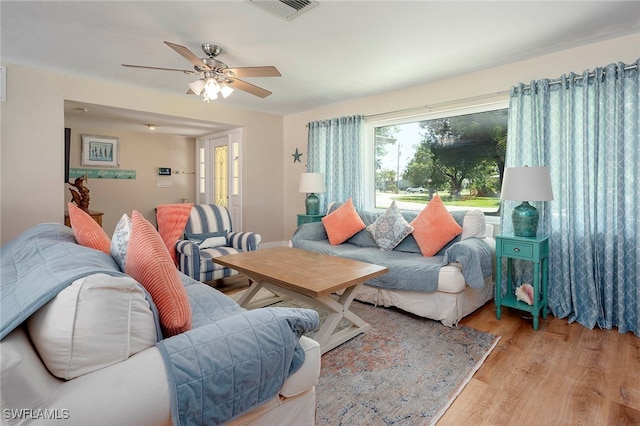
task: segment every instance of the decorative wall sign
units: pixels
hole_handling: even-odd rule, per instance
[[[293,152],[292,156],[294,157],[293,163],[294,162],[301,162],[300,157],[304,154],[300,153],[299,152],[297,147],[294,154]]]
[[[79,177],[85,176],[91,179],[136,179],[136,170],[125,170],[103,169],[97,169],[69,168],[69,178],[72,179]]]
[[[82,146],[81,165],[84,166],[109,167],[119,167],[119,139],[115,137],[88,135],[82,134]]]

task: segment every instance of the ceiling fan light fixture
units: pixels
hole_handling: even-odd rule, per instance
[[[203,97],[203,101],[207,102],[208,103],[213,100],[215,100],[218,98],[217,94],[212,94],[214,95],[210,96],[205,93],[204,93]]]
[[[217,99],[219,95],[226,99],[236,88],[242,91],[261,98],[269,96],[272,92],[239,79],[246,77],[281,77],[280,72],[273,66],[265,66],[230,68],[222,62],[214,58],[223,50],[213,43],[203,43],[202,50],[208,57],[200,58],[186,47],[166,41],[164,43],[188,61],[194,66],[194,70],[185,70],[173,68],[156,67],[126,64],[121,65],[127,67],[182,72],[189,75],[201,75],[202,77],[188,85],[187,94],[194,94],[198,96],[203,96],[203,100],[207,102]],[[284,5],[298,12],[305,8],[317,5],[316,0],[269,0],[277,2],[280,6]],[[266,3],[268,0],[259,0]]]
[[[207,78],[204,84],[203,99],[207,103],[218,98],[218,93],[220,89],[219,85],[214,78]]]
[[[195,94],[199,96],[201,94],[205,87],[205,83],[202,79],[198,79],[188,85],[192,92]]]
[[[226,98],[235,90],[227,84],[225,83],[221,83],[220,86],[220,94],[224,97],[222,98]]]
[[[217,95],[220,90],[220,87],[217,81],[213,78],[208,78],[205,83],[204,86],[204,90],[207,96],[213,99],[217,98]]]

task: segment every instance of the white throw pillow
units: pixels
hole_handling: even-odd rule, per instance
[[[118,264],[122,272],[124,272],[126,264],[126,255],[129,239],[131,232],[131,221],[128,215],[125,212],[116,226],[111,241],[110,249],[111,255]]]
[[[477,238],[486,238],[486,222],[485,217],[483,212],[479,210],[471,210],[466,213],[463,219],[463,227],[461,236],[461,240],[474,237]]]
[[[155,321],[144,291],[132,277],[114,277],[104,274],[94,274],[75,281],[29,318],[27,324],[31,339],[42,360],[51,373],[57,377],[68,380],[126,360],[132,355],[156,344],[157,338]]]
[[[199,244],[199,248],[202,249],[213,248],[222,246],[226,246],[227,242],[227,238],[224,236],[220,236],[218,237],[212,237],[206,238],[203,242]]]

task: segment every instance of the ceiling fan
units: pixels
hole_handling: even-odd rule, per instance
[[[201,47],[207,57],[200,58],[184,46],[165,41],[164,43],[193,64],[195,69],[191,70],[122,64],[123,67],[140,68],[182,72],[189,75],[201,75],[201,78],[189,84],[188,94],[202,95],[206,102],[217,98],[219,93],[225,98],[236,88],[261,98],[269,96],[272,92],[239,79],[239,77],[277,77],[282,76],[275,66],[243,67],[231,68],[215,58],[223,51],[219,46],[211,43],[204,43]]]

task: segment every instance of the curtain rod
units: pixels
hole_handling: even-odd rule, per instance
[[[389,115],[394,115],[404,113],[417,112],[437,108],[443,106],[453,105],[478,100],[488,99],[509,94],[511,90],[502,91],[481,95],[443,102],[396,110],[382,113],[373,114],[364,116],[365,119],[377,118]],[[638,69],[638,63],[633,63],[635,64],[628,65],[623,68],[624,72],[629,70]],[[562,84],[560,79],[555,79],[550,81],[550,85]],[[582,75],[576,75],[573,80],[576,81],[584,79]],[[595,72],[590,72],[587,78],[591,78],[595,76]]]
[[[562,77],[554,79],[549,80],[549,85],[554,85],[561,84],[562,82]],[[638,64],[633,63],[635,64],[628,65],[623,68],[623,71],[629,71],[634,69],[638,69]],[[576,81],[582,80],[584,79],[583,75],[576,75],[573,79],[574,83]],[[587,74],[587,78],[591,78],[595,77],[595,72],[590,72]],[[606,71],[603,71],[603,74],[606,75]]]
[[[368,115],[363,116],[367,119],[375,118],[389,115],[393,115],[403,113],[417,112],[437,108],[443,106],[453,105],[472,101],[489,99],[500,96],[507,95],[510,93],[510,89],[498,92],[470,97],[448,101],[408,108],[387,112]]]

